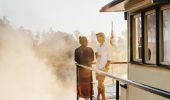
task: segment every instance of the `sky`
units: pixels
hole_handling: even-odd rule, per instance
[[[116,36],[120,36],[122,31],[122,30],[126,30],[126,22],[124,19],[124,14],[122,13],[118,13],[110,12],[108,13],[104,12],[102,13],[98,11],[102,8],[100,7],[102,7],[113,0],[0,0],[0,17],[5,16],[9,19],[12,26],[17,27],[15,28],[22,26],[26,28],[30,29],[34,32],[48,31],[51,26],[54,31],[63,31],[68,33],[72,33],[76,30],[80,31],[82,33],[80,34],[88,35],[92,33],[90,32],[99,32],[101,31],[107,34],[110,34],[111,30],[111,24],[113,20],[113,29],[115,33]]]

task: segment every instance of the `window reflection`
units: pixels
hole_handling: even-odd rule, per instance
[[[145,57],[146,61],[149,61],[151,63],[156,63],[156,17],[154,11],[153,13],[147,14],[145,18],[146,18],[146,32],[145,36],[146,34],[145,38],[146,36],[145,40],[146,38],[145,42],[146,40],[145,45]]]
[[[133,56],[134,59],[135,60],[141,60],[142,58],[142,41],[141,26],[141,16],[139,13],[137,16],[136,14],[133,18],[133,38],[134,36],[133,41],[133,45],[134,55],[133,53],[134,57]]]
[[[163,34],[162,39],[163,37],[162,42],[163,42],[162,45],[162,61],[165,62],[170,62],[170,9],[165,9],[167,10],[163,10]]]

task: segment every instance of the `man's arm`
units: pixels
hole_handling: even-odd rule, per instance
[[[110,62],[112,61],[108,60],[105,66],[105,68],[108,72],[109,69],[109,65],[112,63]]]
[[[112,62],[111,57],[112,54],[111,53],[109,46],[107,46],[107,52],[106,50],[107,54],[107,62],[105,66],[106,70],[108,71],[109,70],[109,66],[111,63]]]

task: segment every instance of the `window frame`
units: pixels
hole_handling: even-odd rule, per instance
[[[164,9],[170,9],[170,4],[156,4],[158,5],[154,5],[150,7],[142,9],[132,12],[128,13],[129,15],[129,23],[130,21],[129,25],[130,29],[129,27],[130,37],[130,63],[132,64],[147,65],[145,66],[149,65],[149,67],[154,67],[170,69],[170,65],[169,61],[168,63],[161,62],[160,57],[161,59],[162,54],[161,53],[161,34],[163,34],[162,29],[164,28],[161,26],[162,22],[161,15],[161,11]],[[155,12],[156,18],[155,22],[156,26],[155,25],[156,29],[156,34],[155,32],[156,38],[156,63],[154,63],[154,64],[147,61],[146,62],[145,55],[145,41],[146,43],[145,38],[146,40],[145,33],[146,35],[145,28],[146,28],[145,25],[146,21],[145,23],[145,15],[148,11],[149,12],[154,10]],[[142,60],[134,60],[134,55],[133,44],[134,46],[133,40],[134,38],[133,33],[134,35],[133,30],[133,16],[138,14],[141,14],[141,20],[142,24],[141,22],[142,28],[141,32],[142,34],[142,48],[143,46],[142,53]]]
[[[160,34],[159,38],[160,36],[159,41],[159,45],[160,45],[159,50],[160,52],[159,53],[160,59],[159,57],[159,62],[161,66],[166,66],[170,67],[170,61],[166,62],[162,61],[163,57],[162,59],[163,55],[163,50],[162,52],[163,48],[163,33],[164,35],[163,30],[163,26],[164,28],[163,23],[163,11],[169,9],[170,9],[170,4],[165,4],[167,5],[162,5],[160,8],[160,16],[159,14],[160,18],[160,28],[159,26],[160,30]]]
[[[131,52],[130,50],[131,54],[130,52],[131,57],[131,61],[130,59],[131,63],[135,63],[142,64],[143,63],[142,59],[134,59],[136,54],[134,45],[135,45],[134,42],[136,38],[134,38],[136,33],[133,32],[135,32],[134,29],[135,31],[134,26],[135,26],[134,21],[135,16],[139,16],[140,14],[141,18],[141,27],[142,25],[142,13],[134,13],[130,15],[130,34],[131,32],[130,37],[131,35],[130,39],[131,37],[130,42],[130,46],[131,50],[130,48]],[[142,26],[141,28],[141,35],[142,33]],[[141,55],[143,56],[143,51]],[[143,44],[142,42],[142,46],[143,48]],[[143,39],[143,34],[142,37]]]
[[[156,63],[156,58],[155,56],[155,61],[154,62],[150,61],[147,60],[146,57],[147,48],[146,48],[148,44],[148,40],[147,42],[148,38],[148,34],[147,36],[148,32],[147,34],[148,30],[147,32],[148,29],[147,26],[148,28],[147,19],[147,15],[154,14],[155,14],[155,41],[156,39],[155,44],[155,53],[156,55],[157,47],[156,49],[157,44],[156,40],[157,42],[156,35],[156,9],[152,9],[147,11],[144,13],[144,27],[143,25],[144,29],[144,62],[147,64],[155,65]]]

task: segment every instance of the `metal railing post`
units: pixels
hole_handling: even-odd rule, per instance
[[[92,79],[93,81],[92,76],[92,70],[90,73],[90,100],[92,100],[93,88],[93,82]]]
[[[120,81],[116,80],[116,100],[119,100],[119,82]]]
[[[134,81],[122,78],[121,78],[110,73],[107,73],[103,71],[93,68],[91,68],[87,66],[86,66],[76,63],[76,65],[81,66],[79,67],[85,68],[92,71],[102,74],[110,78],[116,79],[116,100],[119,100],[119,81],[135,87],[146,91],[162,97],[170,99],[170,91],[162,90],[162,89],[151,86],[150,86],[146,84],[139,83]],[[115,63],[111,63],[114,64],[118,64],[117,62],[113,62]]]
[[[79,100],[78,91],[78,66],[76,66],[76,77],[77,75],[76,80],[77,81],[76,84],[77,85],[76,87],[77,91],[76,89],[77,93],[76,92],[77,96],[77,100]]]

